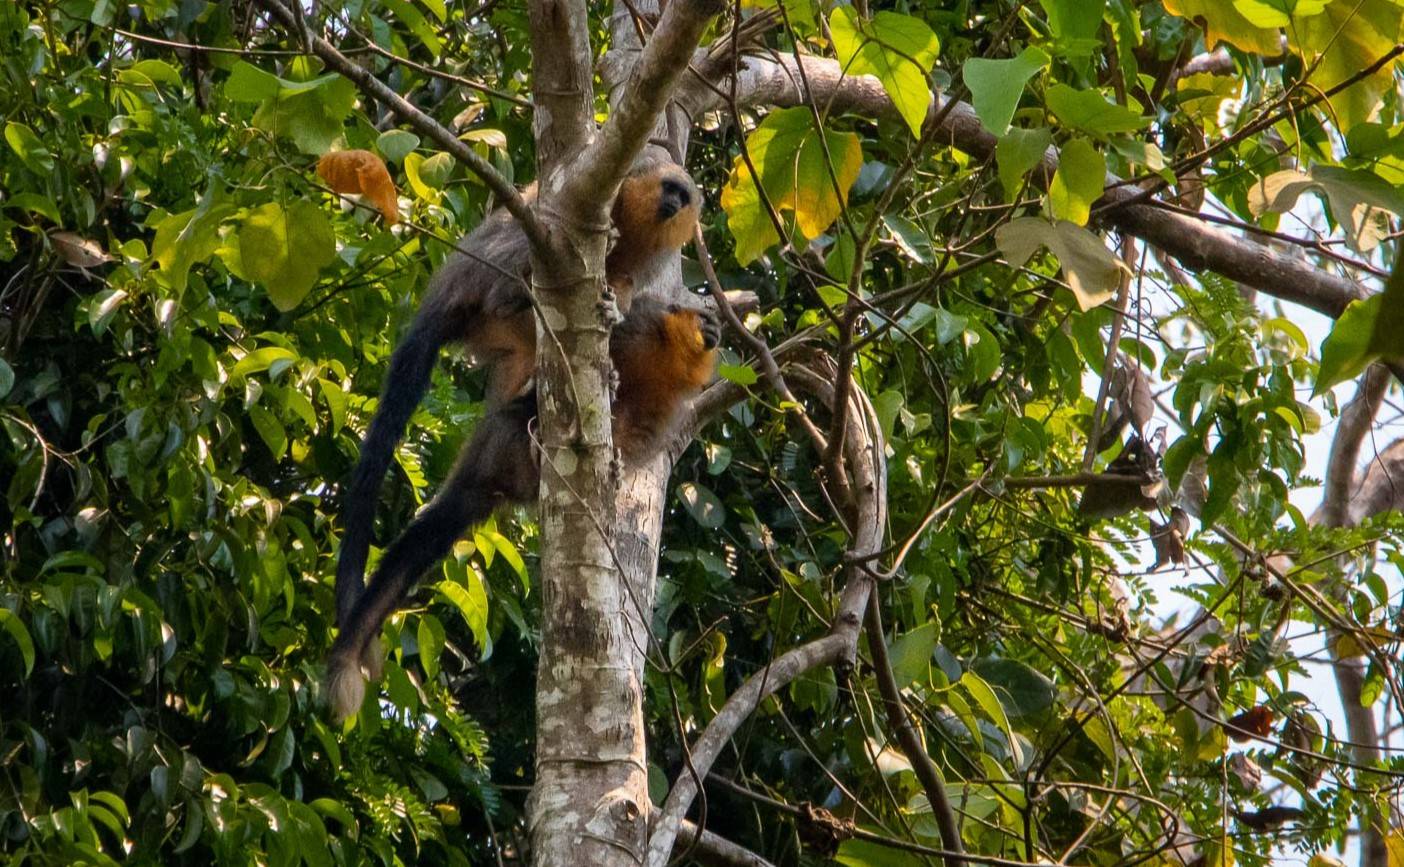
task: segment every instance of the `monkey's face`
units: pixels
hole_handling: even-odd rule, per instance
[[[660,223],[664,223],[671,219],[681,211],[688,208],[694,208],[695,191],[690,178],[668,176],[661,179],[657,211],[657,217]]]
[[[699,214],[701,196],[696,184],[686,172],[672,163],[660,160],[648,160],[634,169],[623,182],[614,209],[614,222],[620,233],[619,245],[637,255],[658,251],[679,249],[691,239]]]

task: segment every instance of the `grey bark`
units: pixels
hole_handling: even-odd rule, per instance
[[[542,182],[537,215],[548,227],[557,254],[533,257],[533,282],[539,300],[538,367],[541,473],[543,633],[536,689],[537,731],[536,778],[528,804],[533,864],[545,865],[583,864],[628,867],[642,863],[650,814],[644,734],[642,676],[657,545],[658,489],[621,480],[611,437],[608,334],[617,313],[605,289],[604,268],[610,202],[706,24],[719,8],[714,0],[676,0],[632,75],[643,97],[625,101],[600,132],[594,128],[591,53],[586,5],[562,0],[534,0],[531,6],[534,120]]]

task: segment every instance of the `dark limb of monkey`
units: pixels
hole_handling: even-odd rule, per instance
[[[414,323],[394,352],[380,400],[347,491],[342,513],[343,529],[336,579],[337,619],[342,627],[361,590],[380,485],[410,417],[426,393],[439,351],[447,342],[462,341],[476,360],[488,369],[488,405],[501,406],[521,395],[535,371],[535,323],[529,290],[530,245],[520,226],[505,211],[492,214],[460,244],[465,252],[455,255],[435,274]],[[666,159],[646,156],[639,160],[621,185],[611,216],[619,236],[606,261],[606,273],[621,309],[627,311],[633,286],[646,280],[649,271],[690,238],[697,219],[700,195],[688,173]]]
[[[385,553],[369,587],[341,612],[340,632],[328,660],[327,691],[333,717],[341,720],[358,710],[364,698],[363,666],[372,679],[378,677],[382,663],[377,638],[382,622],[401,605],[422,573],[447,554],[467,529],[487,519],[498,507],[535,500],[541,474],[529,432],[537,410],[535,389],[490,411],[464,448],[452,473],[437,495]],[[643,296],[635,300],[629,314],[611,333],[610,352],[619,380],[613,407],[615,444],[627,461],[646,460],[664,444],[688,399],[711,378],[720,329],[710,314]]]
[[[341,720],[360,707],[365,693],[360,667],[364,663],[372,678],[378,678],[382,663],[376,638],[382,622],[398,607],[423,572],[446,555],[467,529],[487,519],[499,506],[527,502],[535,497],[540,479],[528,427],[536,414],[535,390],[493,410],[480,422],[440,492],[384,554],[369,588],[342,611],[339,634],[328,661],[327,680],[328,698],[334,717]]]

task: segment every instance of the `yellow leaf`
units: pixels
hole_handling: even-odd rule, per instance
[[[1177,16],[1194,21],[1202,26],[1205,31],[1205,42],[1211,48],[1221,41],[1227,42],[1242,50],[1268,56],[1277,56],[1281,51],[1279,31],[1275,28],[1259,27],[1253,24],[1236,9],[1233,3],[1222,0],[1163,0],[1166,10]]]
[[[1294,21],[1288,32],[1290,47],[1309,65],[1319,57],[1320,61],[1310,79],[1311,84],[1322,90],[1327,90],[1355,76],[1378,61],[1392,49],[1404,31],[1404,9],[1390,0],[1333,0],[1322,14]],[[1344,132],[1355,124],[1373,119],[1382,108],[1384,95],[1393,85],[1394,64],[1390,63],[1330,98],[1330,106]]]

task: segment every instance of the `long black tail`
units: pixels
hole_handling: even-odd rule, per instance
[[[364,574],[381,484],[410,418],[428,390],[433,370],[442,346],[462,332],[453,319],[426,307],[418,316],[393,353],[376,412],[362,445],[358,462],[347,489],[342,514],[343,530],[336,577],[337,622],[344,628],[351,610],[364,587]]]
[[[358,710],[364,697],[363,666],[372,679],[378,679],[383,660],[376,638],[384,621],[402,605],[419,576],[448,553],[465,530],[486,520],[502,504],[527,502],[535,498],[540,475],[532,453],[529,428],[537,408],[534,391],[488,413],[462,451],[454,470],[432,502],[415,519],[404,533],[387,549],[368,588],[340,613],[340,630],[327,664],[327,691],[333,719],[341,720]]]

